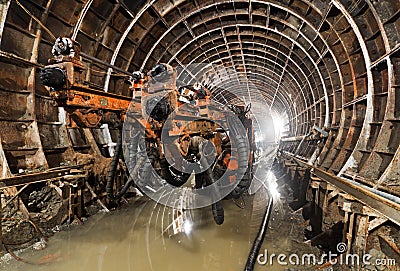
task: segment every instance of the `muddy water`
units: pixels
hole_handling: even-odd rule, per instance
[[[174,234],[173,227],[168,228],[172,221],[172,210],[145,198],[138,199],[122,209],[108,214],[99,214],[89,219],[85,224],[57,234],[49,240],[47,249],[36,252],[28,251],[19,256],[31,261],[41,262],[47,264],[37,266],[11,261],[1,267],[8,271],[21,270],[61,271],[65,270],[84,271],[122,271],[126,270],[179,271],[183,270],[204,271],[230,271],[243,270],[251,244],[256,235],[263,213],[260,208],[266,196],[246,197],[247,205],[245,209],[240,209],[231,201],[224,201],[225,215],[225,223],[221,226],[217,226],[212,219],[211,208],[206,208],[189,213],[194,224],[184,232]],[[297,251],[303,247],[301,240],[300,227],[301,219],[293,216],[285,206],[284,201],[276,204],[269,231],[262,250],[267,249],[276,253],[292,251]],[[265,266],[257,265],[255,270],[285,270],[288,266]]]

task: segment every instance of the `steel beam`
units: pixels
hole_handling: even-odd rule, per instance
[[[5,189],[11,187],[21,186],[26,184],[30,184],[42,182],[53,179],[61,178],[67,175],[71,174],[71,170],[80,168],[84,165],[78,166],[73,166],[53,169],[42,172],[23,175],[16,176],[0,179],[0,189]]]
[[[367,189],[357,185],[356,184],[325,171],[318,168],[314,166],[308,164],[307,162],[297,158],[286,152],[284,155],[288,158],[293,160],[297,163],[303,167],[310,168],[314,175],[331,184],[344,192],[349,194],[355,198],[358,201],[368,206],[388,219],[400,226],[400,204],[394,202],[379,195],[378,195]]]

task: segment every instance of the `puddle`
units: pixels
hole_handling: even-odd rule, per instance
[[[27,251],[22,253],[21,257],[30,261],[47,263],[43,265],[31,265],[19,262],[11,261],[1,266],[3,270],[62,271],[66,270],[83,271],[122,271],[126,270],[179,271],[183,270],[200,271],[236,271],[244,269],[248,254],[261,222],[267,200],[265,193],[245,197],[246,209],[241,209],[231,200],[222,201],[225,211],[225,223],[220,226],[216,225],[212,217],[211,207],[195,210],[185,214],[185,219],[192,221],[184,227],[182,232],[174,234],[174,228],[171,224],[176,215],[171,208],[158,204],[144,197],[130,203],[120,210],[107,214],[98,214],[90,218],[84,225],[72,228],[68,231],[58,233],[49,240],[47,248],[41,251]],[[302,216],[292,214],[286,204],[285,195],[281,195],[282,200],[275,204],[266,238],[261,253],[267,249],[271,253],[284,253],[297,252],[303,249],[311,249],[302,243]],[[273,266],[256,264],[255,271],[268,270],[276,271],[288,269],[288,266],[280,266],[275,263]]]

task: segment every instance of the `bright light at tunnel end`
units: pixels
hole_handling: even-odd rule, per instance
[[[285,131],[286,131],[287,118],[286,114],[284,114],[280,115],[276,113],[272,113],[273,125],[274,123],[275,136],[276,140],[278,140],[283,136]]]

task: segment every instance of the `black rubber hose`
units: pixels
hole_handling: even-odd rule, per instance
[[[263,217],[263,220],[261,225],[257,236],[254,241],[248,257],[244,271],[253,271],[258,256],[266,234],[269,221],[273,205],[273,198],[269,193],[269,202]]]
[[[119,161],[119,158],[122,151],[122,129],[117,142],[113,159],[110,165],[110,169],[108,174],[106,188],[107,197],[113,201],[119,200],[123,195],[125,195],[128,190],[134,181],[134,176],[137,176],[140,168],[144,165],[145,159],[142,157],[137,158],[133,171],[129,175],[128,179],[121,190],[116,194],[114,194],[114,188],[113,188],[115,180],[115,176]]]
[[[221,201],[218,201],[212,204],[212,212],[214,220],[217,225],[222,225],[224,221],[224,210]]]
[[[242,176],[243,176],[239,183],[231,193],[231,196],[236,199],[240,198],[240,197],[249,187],[251,183],[251,178],[249,178],[248,174],[246,174],[249,169],[249,165],[248,161],[249,157],[249,152],[248,148],[247,139],[246,137],[240,137],[236,138],[237,142],[238,162],[238,171],[237,175]]]
[[[122,128],[115,148],[115,152],[111,163],[107,178],[106,189],[107,197],[112,200],[115,200],[115,196],[114,194],[113,187],[115,179],[115,176],[119,161],[120,154],[122,150]]]
[[[212,212],[214,220],[215,221],[217,225],[222,225],[224,221],[224,210],[221,201],[218,201],[212,204]],[[211,168],[208,168],[204,173],[204,174],[206,185],[211,185],[215,183],[215,179],[213,175],[213,172]],[[215,198],[221,198],[219,191],[216,188],[212,193],[212,197]]]
[[[178,172],[177,174],[172,174],[170,167],[170,165],[167,160],[167,159],[164,158],[160,160],[161,173],[162,177],[166,180],[166,182],[176,187],[180,187],[187,182],[187,181],[191,175],[192,174]]]
[[[229,137],[232,139],[235,139],[235,146],[237,150],[238,158],[238,165],[237,176],[243,176],[239,183],[235,188],[230,194],[230,196],[236,199],[240,198],[240,197],[249,187],[251,183],[251,178],[246,174],[249,170],[249,150],[249,144],[247,136],[247,133],[244,133],[243,128],[239,125],[243,125],[236,120],[236,119],[232,117],[228,117],[227,122],[230,133]]]
[[[107,194],[108,198],[114,201],[118,200],[124,195],[125,195],[128,190],[132,185],[135,181],[135,180],[134,176],[138,176],[139,172],[139,170],[143,168],[146,164],[146,158],[142,156],[139,156],[137,160],[134,168],[129,176],[127,181],[122,188],[117,194],[114,194],[113,188],[111,186],[111,189],[107,191]],[[113,180],[112,184],[112,186],[114,182]],[[140,190],[139,186],[138,189]]]

